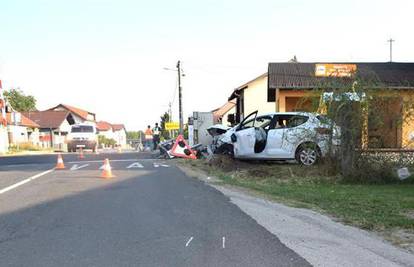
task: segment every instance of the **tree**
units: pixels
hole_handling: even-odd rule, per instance
[[[127,134],[127,139],[134,140],[138,140],[140,137],[141,135],[142,137],[143,133],[142,131],[128,131]]]
[[[161,119],[160,126],[162,130],[162,137],[165,139],[170,139],[170,135],[169,131],[165,130],[165,126],[166,122],[168,122],[170,121],[170,117],[168,112],[166,112],[159,118]]]
[[[19,89],[12,89],[3,93],[10,104],[13,109],[19,112],[37,111],[36,110],[36,99],[31,95],[26,95]]]

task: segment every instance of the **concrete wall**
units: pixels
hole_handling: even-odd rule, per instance
[[[100,130],[99,135],[101,135],[109,139],[115,139],[115,135],[113,131],[111,130],[113,129],[106,131],[101,131]]]
[[[267,96],[268,80],[267,75],[263,77],[258,79],[248,84],[248,87],[244,91],[244,117],[257,110],[259,111],[259,114],[267,113],[275,111],[275,102],[267,102]]]
[[[127,143],[126,137],[126,133],[125,130],[121,130],[119,131],[115,131],[114,134],[114,138],[116,142],[116,144],[121,146],[122,147],[126,147]]]
[[[12,125],[8,125],[8,130],[10,139],[9,140],[10,144],[16,144],[25,143],[29,141],[27,127],[21,126]]]
[[[9,143],[8,140],[7,128],[0,126],[0,154],[2,154],[8,152]]]

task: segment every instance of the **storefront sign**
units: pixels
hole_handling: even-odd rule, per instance
[[[315,67],[315,76],[320,77],[350,77],[355,73],[357,69],[357,65],[355,64],[316,64]]]

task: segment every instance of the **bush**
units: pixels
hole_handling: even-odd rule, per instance
[[[107,146],[112,147],[116,145],[116,141],[114,139],[110,138],[106,138],[105,136],[101,135],[98,136],[98,141],[100,146]]]
[[[11,152],[28,151],[39,151],[43,150],[42,148],[33,144],[29,142],[25,142],[17,145],[14,144],[9,146],[9,151]]]

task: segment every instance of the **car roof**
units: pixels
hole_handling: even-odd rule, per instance
[[[268,113],[258,114],[257,117],[267,116],[282,115],[302,115],[311,116],[315,116],[319,115],[318,113],[306,112],[270,112]]]

